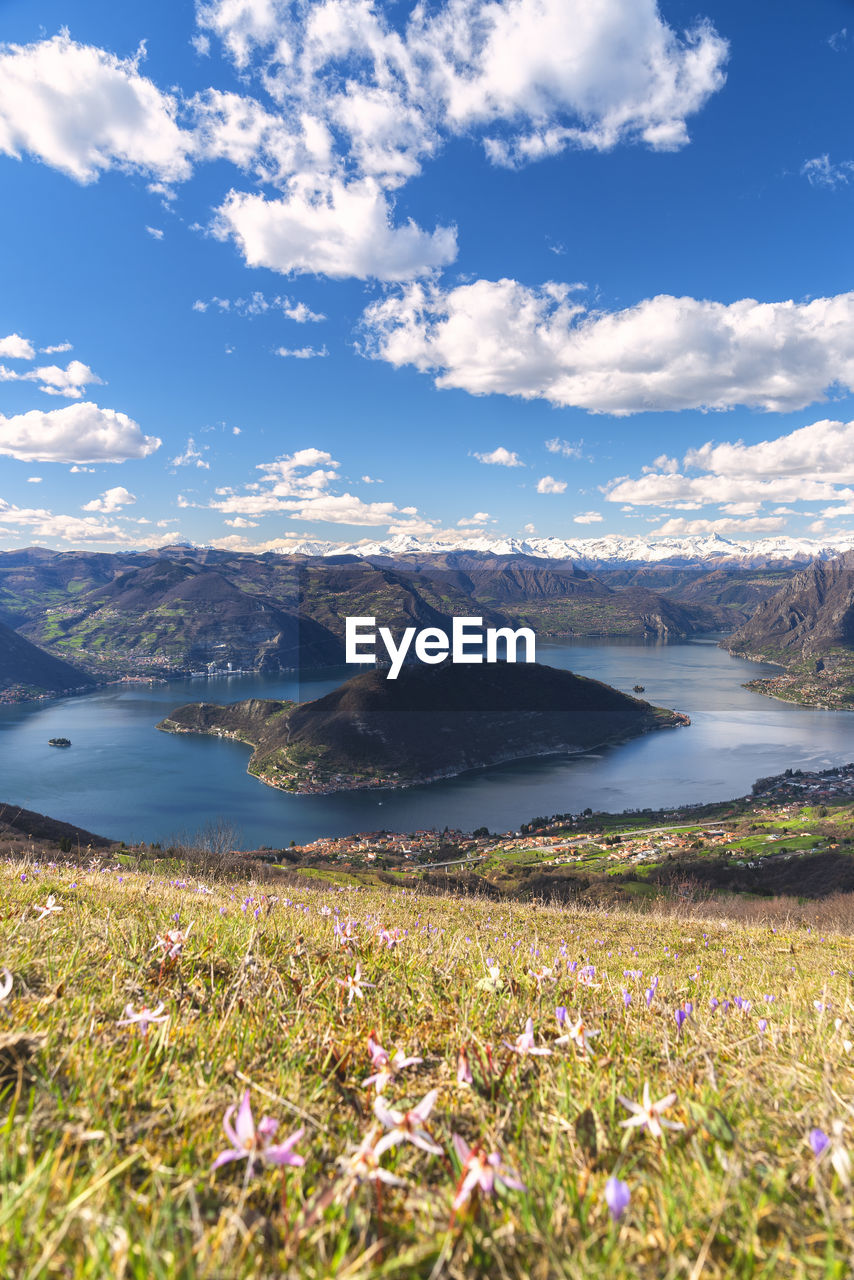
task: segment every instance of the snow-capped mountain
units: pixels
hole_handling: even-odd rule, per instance
[[[644,538],[609,534],[598,538],[566,539],[555,537],[533,537],[528,539],[479,537],[474,539],[426,538],[411,534],[399,534],[387,540],[352,544],[337,544],[311,540],[289,546],[288,551],[313,556],[347,555],[395,557],[463,552],[499,555],[522,555],[554,560],[571,560],[580,568],[627,567],[655,564],[709,569],[719,567],[759,568],[777,564],[806,564],[815,559],[827,560],[854,548],[853,534],[825,541],[782,536],[740,541],[727,539],[716,535],[675,538]]]

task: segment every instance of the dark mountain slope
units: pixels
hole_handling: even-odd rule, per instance
[[[56,693],[75,691],[93,687],[94,681],[89,675],[65,662],[56,658],[37,647],[8,627],[0,622],[0,690],[16,690],[23,694]]]
[[[586,750],[657,729],[686,723],[685,718],[623,694],[605,684],[537,664],[489,664],[459,667],[447,662],[437,666],[415,664],[405,667],[393,682],[381,668],[358,675],[324,697],[305,704],[252,701],[224,706],[203,703],[181,706],[157,727],[168,731],[211,733],[238,738],[256,747],[249,770],[272,785],[295,791],[337,790],[376,785],[406,785],[514,759]]]
[[[846,708],[854,706],[854,553],[849,552],[833,561],[817,561],[797,574],[777,593],[759,606],[751,618],[725,642],[729,651],[750,658],[762,658],[779,663],[786,668],[786,675],[769,680],[754,682],[757,689],[793,700],[820,705]]]

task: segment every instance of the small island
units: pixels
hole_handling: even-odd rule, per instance
[[[407,665],[394,682],[379,668],[357,675],[326,696],[304,704],[253,699],[232,704],[192,703],[179,707],[156,726],[165,732],[209,734],[239,740],[255,748],[247,770],[267,785],[297,794],[408,787],[500,763],[541,756],[582,753],[656,730],[689,724],[689,717],[630,697],[601,682],[538,664],[493,664],[467,667],[444,663],[437,666]]]
[[[56,737],[48,740],[48,745],[60,748],[67,748],[72,745],[70,739],[63,737]]]

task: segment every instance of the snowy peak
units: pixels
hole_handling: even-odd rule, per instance
[[[754,540],[729,540],[716,534],[678,538],[648,538],[614,535],[582,539],[564,539],[556,537],[534,537],[526,539],[478,537],[473,539],[425,538],[410,534],[399,534],[384,541],[347,544],[326,543],[313,540],[295,544],[289,551],[310,556],[349,555],[364,557],[390,557],[466,553],[506,556],[521,555],[553,560],[571,560],[580,568],[629,567],[654,564],[663,566],[708,568],[725,567],[761,568],[778,564],[805,565],[816,559],[828,560],[854,548],[854,534],[826,541],[780,536]]]

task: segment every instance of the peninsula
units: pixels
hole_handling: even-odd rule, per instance
[[[504,664],[468,668],[446,663],[439,666],[410,665],[403,668],[397,681],[389,682],[380,668],[357,675],[326,696],[304,704],[253,699],[232,704],[190,703],[177,708],[156,727],[166,732],[212,734],[242,741],[254,748],[248,771],[268,785],[301,795],[360,789],[412,786],[499,763],[533,757],[580,752],[617,743],[654,730],[688,724],[688,716],[651,705],[600,682],[538,664]]]

